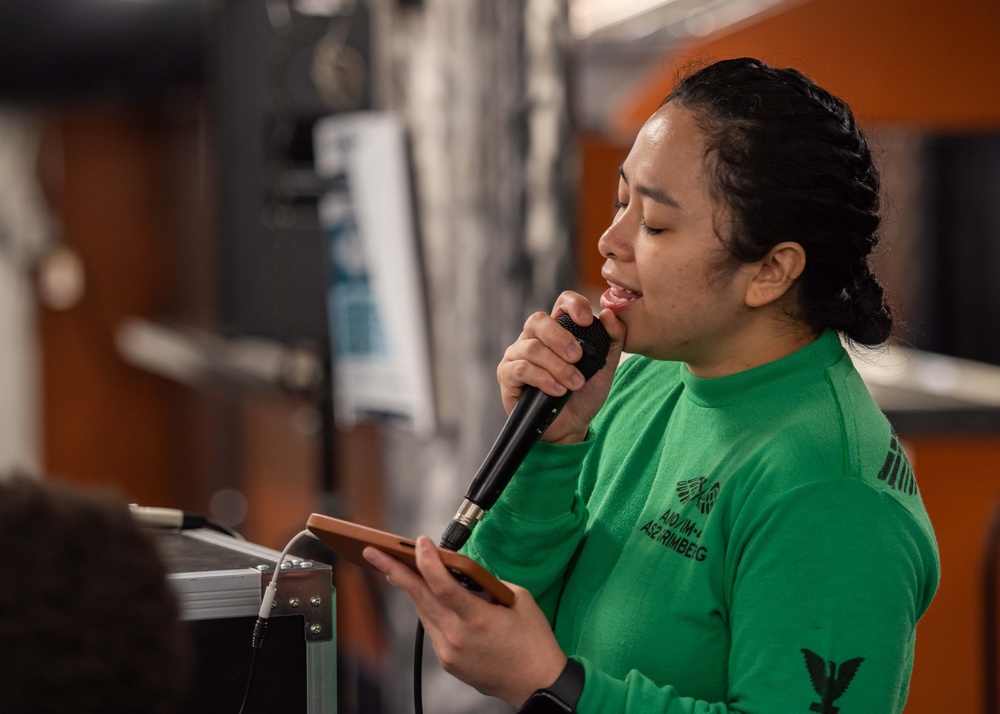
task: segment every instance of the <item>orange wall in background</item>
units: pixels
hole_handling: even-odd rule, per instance
[[[978,714],[984,711],[985,699],[983,567],[986,540],[991,521],[1000,502],[1000,441],[995,434],[956,436],[921,435],[908,439],[905,433],[900,435],[911,458],[922,496],[937,537],[941,561],[941,582],[931,606],[918,625],[915,659],[906,714],[940,714],[947,712]]]
[[[847,100],[863,123],[898,123],[943,130],[987,129],[1000,127],[1000,3],[995,0],[960,0],[954,3],[937,0],[812,0],[794,4],[759,21],[718,36],[708,36],[667,59],[647,77],[631,100],[623,105],[616,118],[617,129],[634,132],[656,108],[670,88],[680,68],[692,60],[755,56],[777,65],[797,67],[822,86]]]
[[[166,216],[159,198],[166,189],[157,153],[159,124],[141,112],[98,107],[69,111],[52,119],[48,140],[60,154],[57,169],[43,177],[64,243],[81,257],[85,271],[85,290],[79,303],[61,311],[41,306],[38,317],[42,359],[40,368],[44,427],[43,463],[46,474],[91,487],[114,488],[125,499],[146,505],[178,506],[178,474],[185,474],[185,453],[177,448],[182,426],[173,414],[179,398],[178,387],[131,367],[118,356],[114,333],[123,318],[162,311],[170,304],[170,286],[176,271],[166,234]]]

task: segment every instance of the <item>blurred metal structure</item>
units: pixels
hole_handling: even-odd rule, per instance
[[[103,0],[48,0],[41,4],[23,0],[0,0],[0,96],[9,101],[37,101],[58,102],[112,96],[130,100],[156,99],[177,88],[195,86],[200,82],[203,70],[202,38],[206,16],[202,0],[171,0],[167,2],[107,2]]]
[[[298,395],[319,400],[325,397],[324,391],[329,388],[324,369],[324,354],[301,346],[297,347],[262,338],[225,338],[215,333],[189,328],[174,327],[136,318],[123,321],[116,334],[117,346],[123,357],[133,365],[192,387],[242,396],[251,393],[282,395]]]
[[[890,343],[877,348],[865,348],[847,345],[853,360],[868,389],[897,432],[913,437],[925,435],[993,433],[1000,432],[1000,366],[919,350]]]
[[[329,330],[326,310],[327,266],[323,238],[318,227],[316,205],[321,188],[313,167],[312,126],[319,117],[336,112],[369,108],[370,89],[368,74],[370,35],[367,5],[361,2],[302,3],[289,0],[225,0],[211,18],[209,31],[211,110],[219,160],[219,325],[230,334],[260,336],[289,341],[308,339],[326,344]]]
[[[693,39],[729,29],[747,21],[784,8],[802,0],[570,0],[570,19],[576,47],[577,119],[582,128],[598,131],[606,127],[610,113],[636,89],[636,84],[668,54]]]
[[[512,0],[505,2],[469,2],[465,0],[426,0],[419,5],[379,2],[378,105],[404,116],[412,141],[417,211],[429,289],[429,321],[440,429],[430,440],[419,440],[398,430],[387,430],[388,529],[402,534],[441,533],[505,419],[495,387],[495,366],[531,311],[549,309],[559,291],[574,285],[571,231],[575,159],[570,120],[570,73],[571,41],[566,0]],[[389,620],[396,659],[389,667],[396,680],[387,694],[392,712],[412,708],[407,654],[412,648],[416,620],[412,605],[393,592]],[[506,709],[443,673],[427,647],[424,686],[425,710],[446,713]]]

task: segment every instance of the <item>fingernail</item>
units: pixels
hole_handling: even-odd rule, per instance
[[[566,348],[565,353],[568,359],[575,362],[582,356],[582,352],[580,347],[576,342]]]
[[[417,541],[417,548],[422,552],[426,554],[431,552],[434,550],[434,546],[432,542],[428,537],[424,536],[420,536]]]
[[[571,378],[571,383],[574,389],[578,389],[584,385],[585,380],[582,374],[576,372]]]

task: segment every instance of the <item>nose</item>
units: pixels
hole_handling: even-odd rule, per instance
[[[626,257],[630,250],[630,245],[625,215],[625,211],[619,211],[608,228],[604,232],[599,239],[598,248],[602,256],[606,258],[617,258],[622,259]]]

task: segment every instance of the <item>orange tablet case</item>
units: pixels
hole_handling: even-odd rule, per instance
[[[400,560],[416,571],[414,541],[393,534],[324,515],[313,513],[307,521],[306,528],[329,546],[339,555],[353,564],[370,569],[375,569],[362,555],[364,548],[370,545]],[[474,560],[456,552],[439,549],[442,561],[462,584],[470,590],[487,594],[493,602],[508,606],[513,603],[514,595],[509,588]]]

